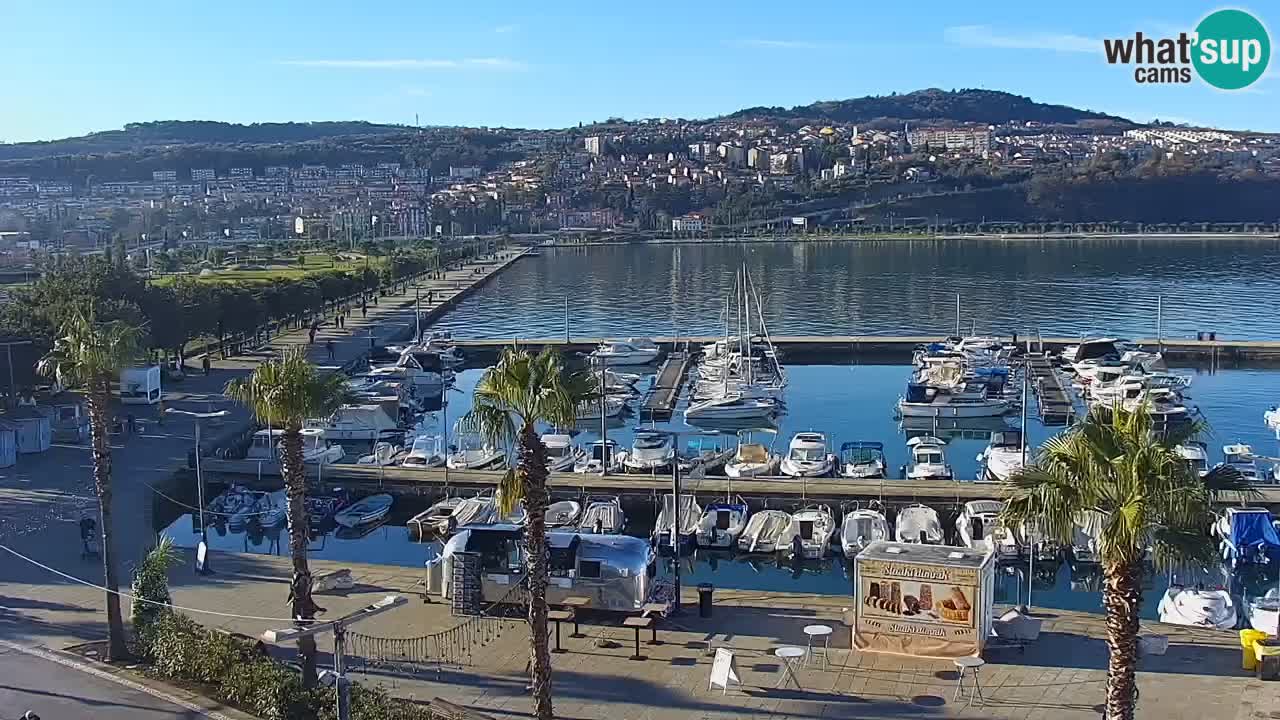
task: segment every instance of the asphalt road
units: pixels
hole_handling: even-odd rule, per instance
[[[76,720],[92,718],[96,720],[158,720],[195,719],[203,716],[144,693],[63,665],[0,646],[0,720],[16,720],[27,710],[33,711],[43,720]]]

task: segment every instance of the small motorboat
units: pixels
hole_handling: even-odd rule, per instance
[[[898,513],[895,524],[895,538],[898,542],[907,543],[944,544],[944,533],[937,512],[930,507],[918,504],[903,508]]]
[[[545,524],[548,529],[564,527],[576,527],[580,518],[582,507],[579,502],[572,500],[552,502],[547,508],[545,516]]]
[[[1263,415],[1265,424],[1270,428],[1277,431],[1280,431],[1280,407],[1272,406]]]
[[[890,533],[887,521],[880,511],[870,508],[853,510],[845,514],[841,527],[840,538],[841,547],[844,555],[847,559],[852,559],[864,548],[873,541],[890,539]]]
[[[644,338],[629,338],[623,341],[602,342],[592,354],[592,357],[598,361],[602,360],[611,365],[642,365],[654,362],[662,350],[651,340]]]
[[[747,478],[773,475],[777,473],[781,458],[777,455],[771,453],[764,445],[757,443],[744,443],[739,445],[734,455],[724,466],[724,473],[731,478]]]
[[[582,455],[582,451],[574,446],[570,434],[548,433],[541,436],[541,440],[547,451],[548,461],[548,471],[553,472],[563,472],[571,470]]]
[[[599,500],[589,500],[583,510],[582,515],[578,528],[580,533],[607,534],[621,534],[625,527],[626,519],[618,497]]]
[[[502,465],[505,460],[505,451],[473,435],[463,434],[459,436],[457,449],[449,454],[447,460],[447,466],[451,469],[463,469],[476,470],[489,469]]]
[[[453,511],[452,518],[457,527],[478,524],[484,524],[491,521],[496,511],[496,506],[494,497],[490,495],[482,495],[462,500]]]
[[[345,528],[353,528],[378,522],[388,514],[394,502],[394,498],[389,494],[381,493],[366,497],[337,512],[334,517],[336,523]]]
[[[954,480],[954,474],[951,467],[946,461],[943,447],[945,442],[934,436],[920,436],[909,439],[907,445],[910,456],[910,462],[904,467],[904,474],[907,479],[918,480],[930,479],[945,480]]]
[[[464,499],[456,497],[446,497],[435,503],[426,510],[417,514],[406,523],[407,528],[418,536],[423,537],[432,534],[442,534],[446,533],[450,524],[450,519]]]
[[[698,547],[713,548],[731,548],[735,546],[746,525],[750,512],[747,503],[740,497],[734,502],[716,502],[705,507],[697,527],[695,540]]]
[[[1272,636],[1280,635],[1280,631],[1277,624],[1280,619],[1280,591],[1272,587],[1263,597],[1253,599],[1246,607],[1245,611],[1248,622],[1253,629],[1265,632]]]
[[[618,451],[616,442],[612,440],[602,441],[597,440],[591,444],[586,452],[576,460],[572,470],[576,473],[605,473],[610,474],[620,472],[625,454]]]
[[[1274,518],[1268,509],[1260,507],[1227,507],[1214,523],[1212,533],[1220,539],[1219,547],[1223,560],[1233,569],[1246,564],[1268,564],[1280,560],[1280,533],[1274,525]]]
[[[674,528],[676,536],[676,545],[685,545],[694,538],[703,511],[693,494],[683,494],[679,495],[678,514],[674,494],[663,494],[662,506],[655,523],[654,536],[659,547],[670,548],[673,544],[672,532]]]
[[[401,461],[401,467],[410,468],[436,468],[443,467],[446,463],[446,458],[442,450],[442,438],[438,436],[428,436],[424,435],[416,437],[413,441],[411,448]]]
[[[822,477],[830,474],[834,470],[835,460],[828,450],[826,435],[818,432],[800,432],[795,434],[790,442],[787,455],[780,461],[780,470],[783,475],[794,477]]]
[[[1235,629],[1237,622],[1237,612],[1230,593],[1221,589],[1186,588],[1174,586],[1167,589],[1158,606],[1159,617],[1161,622],[1179,625],[1223,629]]]
[[[629,397],[617,395],[607,395],[604,399],[604,407],[602,408],[600,400],[589,400],[581,402],[576,409],[576,421],[600,420],[603,408],[605,418],[615,418],[621,415],[626,408]]]
[[[675,450],[669,434],[637,429],[631,451],[624,456],[622,463],[625,471],[632,473],[657,473],[669,469],[675,457]]]
[[[229,531],[241,531],[253,524],[263,527],[272,527],[284,521],[285,514],[284,509],[274,505],[272,498],[267,492],[250,492],[243,497],[239,508],[230,518],[227,524]]]
[[[234,484],[207,504],[206,511],[215,517],[209,522],[216,524],[226,522],[254,501],[253,493],[245,487]]]
[[[816,505],[804,508],[793,513],[792,520],[790,544],[787,549],[794,555],[798,552],[803,559],[815,559],[824,557],[835,533],[835,520],[828,505]]]
[[[1209,470],[1207,447],[1205,443],[1196,441],[1186,441],[1178,445],[1174,449],[1190,470],[1200,477],[1206,476]]]
[[[1019,554],[1019,545],[1015,534],[1000,522],[1000,516],[1005,506],[1005,502],[993,500],[973,500],[965,503],[961,512],[955,522],[957,534],[961,542],[965,547],[978,551],[995,553],[998,559],[1007,559],[1016,558]]]
[[[880,479],[885,478],[887,469],[883,443],[870,441],[856,441],[842,443],[840,451],[840,476],[858,479]]]
[[[791,528],[792,518],[790,514],[779,510],[763,510],[751,514],[743,531],[738,540],[738,550],[747,553],[773,553],[788,546],[790,537],[788,533]]]
[[[379,442],[374,445],[372,453],[360,456],[357,460],[357,464],[362,465],[385,466],[391,466],[397,464],[401,451],[401,447],[387,442]]]
[[[1223,446],[1222,450],[1224,455],[1224,465],[1236,469],[1247,483],[1258,483],[1263,481],[1262,474],[1257,464],[1255,455],[1250,445],[1239,443],[1234,443]]]
[[[1017,430],[1007,430],[992,433],[990,443],[977,458],[983,469],[983,478],[990,481],[1003,482],[1008,480],[1015,474],[1021,470],[1024,464],[1024,452],[1022,431]]]

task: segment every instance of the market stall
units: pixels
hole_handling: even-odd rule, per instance
[[[853,645],[861,650],[934,658],[951,658],[979,655],[991,630],[995,559],[993,555],[956,547],[877,541],[865,548],[855,559],[857,602],[853,636]]]

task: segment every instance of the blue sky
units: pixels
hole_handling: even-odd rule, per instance
[[[1073,3],[996,2],[758,2],[754,0],[638,3],[398,0],[370,3],[288,0],[217,0],[201,3],[0,0],[0,141],[48,139],[157,119],[203,119],[239,122],[361,119],[386,122],[436,124],[555,127],[610,117],[705,117],[753,105],[788,105],[929,87],[1002,89],[1046,101],[1115,113],[1143,121],[1158,118],[1224,127],[1280,131],[1278,63],[1273,62],[1266,77],[1244,92],[1224,93],[1203,85],[1139,86],[1128,69],[1105,65],[1100,38],[1187,31],[1218,4],[1081,0]]]

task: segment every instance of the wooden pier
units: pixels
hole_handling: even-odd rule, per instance
[[[661,421],[670,419],[689,367],[690,357],[686,351],[671,351],[667,356],[656,376],[652,386],[645,398],[641,408],[641,421]]]
[[[1043,353],[1030,353],[1024,356],[1026,361],[1026,371],[1030,373],[1037,396],[1041,421],[1047,426],[1069,424],[1072,420],[1075,410],[1070,392],[1064,386],[1060,375],[1049,358]]]

